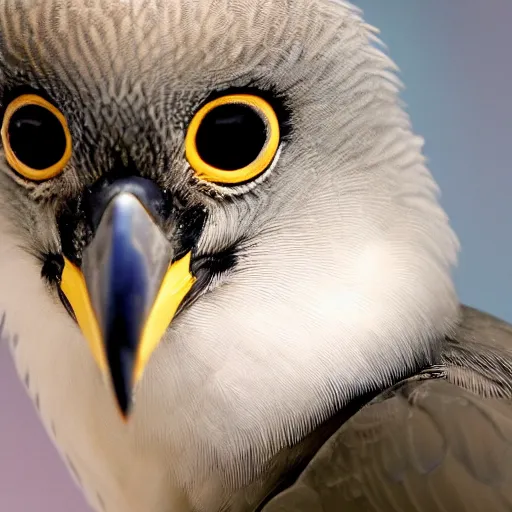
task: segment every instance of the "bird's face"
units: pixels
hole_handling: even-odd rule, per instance
[[[421,157],[420,143],[410,132],[408,121],[397,103],[397,83],[388,60],[373,46],[374,36],[355,11],[345,4],[324,0],[220,0],[216,2],[140,0],[0,0],[0,96],[2,143],[0,150],[0,307],[31,317],[31,311],[45,311],[45,320],[39,327],[42,339],[66,324],[67,333],[82,333],[100,370],[111,377],[121,410],[127,412],[133,387],[153,364],[166,364],[177,389],[185,387],[187,370],[209,376],[208,386],[231,403],[251,403],[253,417],[260,403],[294,414],[321,395],[345,399],[357,389],[377,385],[430,357],[430,342],[450,323],[456,304],[448,269],[455,259],[456,242],[436,198],[436,189]],[[32,294],[20,294],[25,279],[48,284]],[[312,408],[311,417],[324,413]]]

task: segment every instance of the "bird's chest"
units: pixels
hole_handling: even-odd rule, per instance
[[[187,512],[191,510],[182,491],[173,481],[167,465],[162,457],[158,457],[148,448],[134,448],[131,439],[121,439],[126,436],[104,435],[100,436],[96,433],[69,434],[61,428],[57,419],[55,426],[57,432],[62,432],[62,439],[56,437],[55,442],[66,464],[76,483],[82,490],[90,506],[98,512],[139,512],[143,510],[150,512]],[[162,446],[161,450],[165,452],[166,448]],[[171,451],[167,453],[172,457]]]
[[[159,425],[146,428],[143,414],[137,415],[133,422],[124,423],[117,411],[110,388],[103,380],[81,340],[64,343],[56,339],[47,340],[38,347],[28,345],[23,334],[19,332],[17,346],[12,348],[17,369],[48,433],[55,444],[75,481],[83,491],[93,509],[99,512],[158,512],[189,511],[190,507],[175,477],[175,467],[180,465],[186,466],[187,462],[173,447],[165,424],[160,429],[162,436],[154,435]],[[158,421],[158,415],[153,415],[154,421]],[[146,411],[149,418],[152,411]]]

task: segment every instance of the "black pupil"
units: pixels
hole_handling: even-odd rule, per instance
[[[260,114],[251,107],[243,104],[228,104],[215,107],[205,116],[197,132],[196,139],[197,150],[203,161],[212,166],[222,170],[236,170],[247,166],[257,158],[264,146],[267,138],[266,125]]]
[[[60,161],[66,151],[66,141],[64,129],[57,117],[46,108],[36,105],[26,105],[18,109],[11,117],[8,128],[9,144],[17,159],[30,168],[38,170],[47,169]]]

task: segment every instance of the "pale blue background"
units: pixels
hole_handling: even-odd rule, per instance
[[[361,0],[356,3],[366,10],[368,21],[381,28],[383,38],[401,69],[407,88],[403,96],[408,104],[416,131],[426,138],[426,151],[431,168],[443,191],[442,200],[461,239],[463,250],[456,278],[462,300],[512,321],[511,229],[512,203],[510,199],[512,180],[510,152],[512,148],[512,67],[510,29],[512,18],[512,0]],[[30,405],[16,379],[5,349],[0,352],[0,511],[5,512],[86,512],[86,508],[38,423]]]

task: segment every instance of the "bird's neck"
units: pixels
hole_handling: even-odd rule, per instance
[[[310,432],[301,440],[292,446],[285,447],[277,453],[268,466],[268,470],[264,471],[252,484],[234,493],[229,512],[247,512],[247,510],[254,510],[258,511],[275,496],[294,483],[308,464],[317,454],[332,435],[355,414],[385,390],[386,386],[375,388],[362,395],[355,398]],[[411,376],[416,373],[411,371]]]

